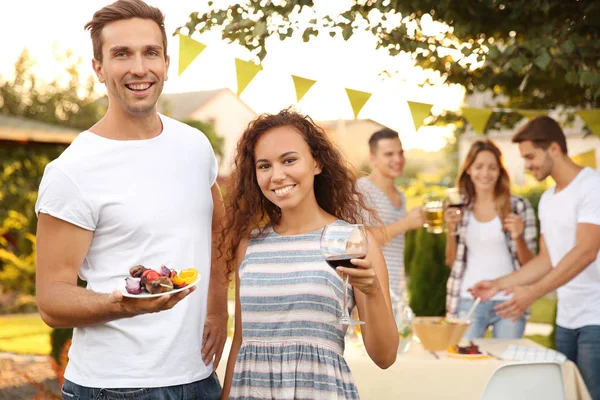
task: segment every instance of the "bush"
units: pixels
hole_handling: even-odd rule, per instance
[[[411,230],[405,233],[405,246],[404,257],[405,275],[410,278],[411,271],[410,267],[415,252],[416,230]]]
[[[446,239],[445,234],[434,234],[428,233],[425,229],[421,229],[416,232],[414,243],[414,253],[410,261],[410,271],[411,271],[409,283],[410,301],[409,305],[417,316],[441,316],[445,315],[446,287],[446,283],[449,276],[450,270],[444,263],[445,253],[445,245]]]

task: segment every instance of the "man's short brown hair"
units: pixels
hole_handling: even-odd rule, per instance
[[[107,6],[106,6],[94,13],[92,20],[85,25],[84,29],[90,30],[93,47],[94,58],[101,62],[102,60],[102,44],[103,46],[102,31],[107,24],[117,21],[135,18],[146,19],[154,21],[159,26],[162,36],[165,60],[167,56],[167,40],[164,22],[164,15],[160,9],[151,6],[140,0],[119,0]]]
[[[567,146],[565,134],[557,122],[552,118],[545,116],[539,116],[534,118],[521,127],[514,135],[512,138],[512,143],[518,143],[526,141],[531,141],[535,147],[545,150],[554,142],[558,144],[564,154],[567,154]]]

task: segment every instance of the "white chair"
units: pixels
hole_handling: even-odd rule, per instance
[[[487,384],[481,397],[482,400],[565,400],[565,394],[561,368],[560,364],[552,362],[520,362],[516,363],[509,363],[501,366],[496,369]]]

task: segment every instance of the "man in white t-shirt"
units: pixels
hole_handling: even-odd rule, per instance
[[[227,282],[213,242],[214,235],[219,232],[223,216],[222,200],[216,183],[217,162],[209,142],[202,132],[157,113],[156,105],[166,79],[169,63],[163,13],[139,0],[120,0],[99,10],[85,27],[91,31],[94,53],[93,68],[100,82],[106,85],[109,103],[106,115],[96,124],[79,135],[60,157],[48,164],[41,183],[36,208],[39,219],[37,233],[37,300],[42,318],[51,327],[75,327],[63,389],[63,399],[125,398],[130,399],[218,399],[222,389],[215,372],[226,339],[227,315]],[[161,263],[173,269],[197,268],[200,278],[198,285],[176,293],[148,299],[124,297],[120,290],[131,267],[140,264],[159,271]],[[87,284],[86,288],[77,287],[78,274]]]
[[[593,399],[600,400],[600,287],[600,173],[590,168],[581,168],[568,157],[565,135],[559,125],[553,119],[544,116],[533,119],[522,127],[514,136],[512,141],[519,144],[519,149],[527,167],[540,182],[550,175],[557,184],[544,192],[539,204],[539,216],[541,224],[540,253],[516,272],[496,280],[479,282],[472,290],[473,295],[485,301],[501,290],[514,294],[511,299],[496,307],[501,317],[516,319],[536,300],[546,294],[556,290],[558,295],[557,326],[556,337],[557,349],[577,364]]]

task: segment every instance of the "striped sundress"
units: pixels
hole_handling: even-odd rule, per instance
[[[321,230],[297,235],[280,235],[268,227],[261,235],[250,240],[246,254],[239,271],[242,330],[242,343],[235,364],[230,399],[358,399],[359,395],[349,368],[343,356],[345,327],[330,322],[342,315],[343,293],[343,281],[325,261],[320,252],[320,242]],[[354,306],[353,292],[349,286],[349,310]]]

